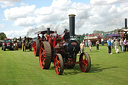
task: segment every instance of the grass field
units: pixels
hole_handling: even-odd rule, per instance
[[[0,85],[128,85],[128,52],[121,52],[118,54],[116,54],[114,48],[112,51],[113,54],[111,55],[107,53],[107,49],[108,50],[106,46],[100,46],[100,50],[98,52],[95,47],[93,47],[93,51],[94,52],[90,53],[88,48],[85,48],[85,51],[89,53],[91,58],[91,69],[88,73],[84,73],[80,71],[79,65],[77,65],[72,69],[65,69],[63,75],[58,75],[56,74],[52,62],[50,69],[48,70],[42,70],[40,67],[39,62],[39,58],[34,56],[34,52],[28,52],[30,51],[24,52],[21,51],[23,50],[14,51],[10,51],[8,50],[4,52],[5,51],[0,50]],[[80,57],[77,57],[77,61],[78,59]]]

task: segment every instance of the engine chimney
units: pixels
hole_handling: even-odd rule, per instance
[[[47,28],[47,34],[50,35],[50,28]]]
[[[127,18],[125,18],[125,29],[127,29]]]
[[[69,16],[69,24],[70,32],[70,36],[74,36],[75,34],[75,16],[77,15],[71,14]]]

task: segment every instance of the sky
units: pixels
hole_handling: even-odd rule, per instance
[[[34,37],[36,36],[35,32],[43,30],[45,30],[48,28],[52,29],[50,30],[55,30],[61,35],[64,30],[65,29],[69,29],[69,14],[74,14],[76,15],[75,20],[75,34],[91,33],[95,30],[110,31],[115,29],[124,27],[125,25],[125,18],[128,18],[128,1],[126,0],[0,0],[0,32],[4,32],[6,34],[8,38],[21,37],[27,36]]]

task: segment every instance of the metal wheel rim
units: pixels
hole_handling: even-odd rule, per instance
[[[54,63],[56,74],[59,74],[60,72],[60,62],[57,55],[56,55],[54,59]]]
[[[45,63],[45,51],[43,45],[41,43],[40,50],[40,54],[39,58],[40,64],[40,66],[43,70]]]
[[[85,72],[88,65],[87,58],[85,54],[83,54],[80,58],[80,63],[81,61],[80,65],[81,71],[84,72]]]

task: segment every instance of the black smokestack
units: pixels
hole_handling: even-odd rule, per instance
[[[50,28],[47,28],[47,34],[50,35]]]
[[[125,18],[125,29],[127,29],[127,18]]]
[[[69,16],[69,24],[70,32],[70,36],[74,36],[75,34],[75,16],[77,15],[71,14]]]

